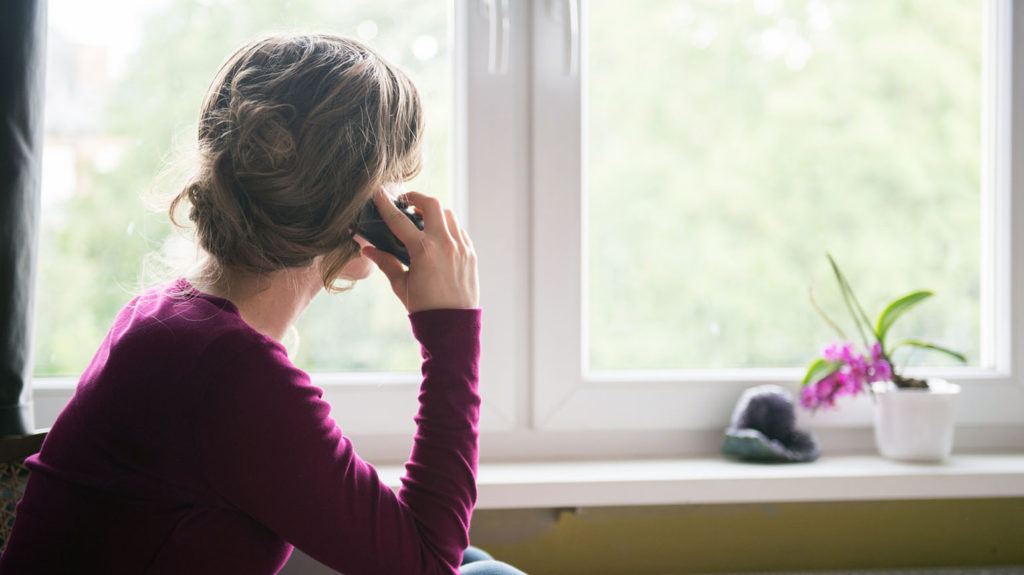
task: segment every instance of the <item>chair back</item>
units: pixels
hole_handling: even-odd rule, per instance
[[[37,433],[21,436],[0,437],[0,555],[5,548],[15,520],[15,510],[25,490],[28,481],[29,471],[24,465],[24,461],[28,456],[39,452],[47,431],[42,431]]]

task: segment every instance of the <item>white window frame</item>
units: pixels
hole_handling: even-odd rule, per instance
[[[586,251],[585,206],[586,110],[586,1],[563,3],[576,13],[578,35],[574,38],[564,20],[558,23],[547,8],[550,2],[537,0],[532,20],[534,29],[533,124],[534,328],[533,415],[535,428],[546,430],[707,430],[724,428],[738,395],[749,386],[771,382],[795,389],[803,374],[799,369],[713,369],[588,373],[586,366]],[[1016,153],[1016,166],[1023,166],[1024,130],[1024,98],[1012,99],[1014,80],[1019,94],[1024,83],[1024,33],[1013,36],[1015,18],[1017,30],[1024,31],[1024,10],[1014,14],[1010,0],[987,0],[985,21],[983,121],[983,285],[982,308],[983,368],[910,370],[915,374],[944,377],[963,385],[957,421],[960,426],[1021,426],[1024,422],[1024,377],[1015,359],[1024,355],[1024,260],[1024,208],[1012,202],[1013,190],[1024,191],[1024,169],[1011,170],[1011,153]],[[848,402],[839,411],[819,414],[807,423],[820,430],[871,426],[871,401]],[[580,57],[577,69],[569,69],[574,48]]]
[[[453,0],[449,30],[455,103],[452,119],[452,202],[470,230],[480,259],[481,299],[485,306],[480,392],[485,399],[481,411],[481,430],[485,433],[518,429],[529,405],[525,403],[528,361],[528,275],[519,272],[528,266],[528,181],[519,164],[506,158],[523,153],[527,145],[526,94],[514,92],[525,76],[526,45],[521,37],[500,36],[502,42],[489,46],[517,20],[523,22],[525,13],[511,14],[526,5],[505,0]],[[413,421],[421,377],[416,373],[349,373],[311,373],[312,383],[324,390],[324,398],[332,404],[332,415],[347,434],[361,439],[366,448],[359,450],[364,456],[382,460],[397,460],[408,453],[402,451],[415,429]],[[36,425],[49,426],[69,400],[77,384],[77,377],[33,377]],[[501,49],[507,62],[502,70],[491,70],[490,53]],[[506,29],[494,30],[494,24],[504,24]]]
[[[587,374],[584,368],[583,230],[584,148],[583,78],[577,71],[586,70],[586,0],[453,0],[451,40],[455,89],[452,162],[453,202],[471,232],[478,253],[484,323],[481,370],[483,460],[502,460],[699,455],[715,451],[735,400],[750,385],[772,382],[794,387],[803,374],[797,369],[762,369],[646,371]],[[1012,0],[986,0],[983,162],[983,344],[986,367],[927,371],[962,384],[963,395],[958,415],[958,449],[1024,448],[1024,375],[1015,360],[1024,356],[1024,202],[1012,203],[1012,190],[1024,190],[1024,97],[1013,103],[1012,93],[1024,94],[1024,10],[1012,11]],[[408,452],[420,380],[417,374],[312,374],[333,406],[332,415],[364,456],[376,462],[402,461]],[[871,404],[865,399],[846,403],[842,409],[806,421],[831,450],[870,450]],[[50,422],[74,392],[74,378],[35,378],[33,385],[38,421]],[[572,27],[576,27],[576,74],[571,73]]]

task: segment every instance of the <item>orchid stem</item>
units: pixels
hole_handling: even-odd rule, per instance
[[[834,329],[842,340],[849,340],[848,336],[843,331],[836,322],[832,320],[818,303],[814,297],[813,286],[808,288],[809,294],[809,298],[812,305],[816,311],[831,328]]]
[[[840,286],[844,301],[864,344],[866,350],[870,350],[871,346],[861,322],[863,321],[868,325],[868,329],[874,334],[874,330],[870,328],[870,324],[855,297],[849,284],[845,278],[831,254],[826,253],[837,280]],[[860,313],[858,316],[858,309]]]

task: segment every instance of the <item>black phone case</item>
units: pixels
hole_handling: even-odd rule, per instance
[[[408,251],[405,246],[394,234],[387,225],[379,211],[371,199],[364,207],[360,215],[357,227],[357,233],[367,240],[372,246],[396,256],[406,267],[411,263]],[[391,200],[421,231],[424,227],[421,214],[415,213],[414,209],[400,200]]]

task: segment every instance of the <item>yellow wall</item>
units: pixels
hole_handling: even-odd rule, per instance
[[[532,575],[625,575],[828,569],[861,569],[893,567],[1024,565],[1024,499],[961,500],[713,505],[555,510],[477,511],[473,519],[473,543]]]

